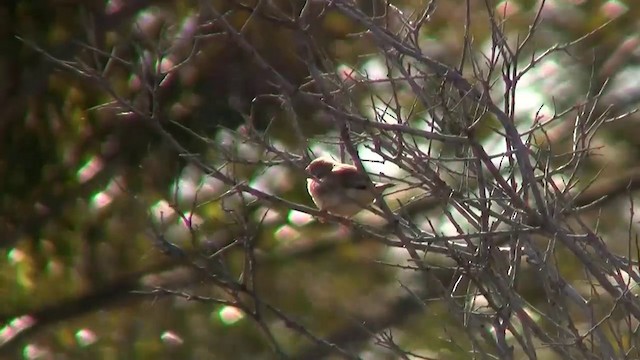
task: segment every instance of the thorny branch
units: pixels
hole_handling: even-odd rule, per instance
[[[536,358],[536,350],[543,344],[564,358],[618,358],[623,353],[609,342],[604,319],[595,316],[592,303],[563,272],[555,256],[560,252],[578,262],[600,296],[608,294],[612,310],[618,307],[640,322],[640,303],[629,287],[628,278],[640,283],[635,260],[614,254],[595,230],[580,215],[638,187],[637,171],[595,182],[577,192],[572,190],[592,148],[593,137],[608,123],[633,113],[615,115],[598,111],[603,89],[593,91],[583,104],[572,106],[542,121],[533,120],[525,130],[516,114],[518,85],[536,66],[557,52],[568,51],[604,27],[566,44],[556,45],[536,56],[527,50],[541,25],[542,2],[524,40],[515,46],[488,1],[487,6],[493,42],[490,54],[475,55],[469,23],[465,24],[464,55],[458,68],[436,59],[423,50],[418,36],[438,7],[432,0],[412,19],[390,3],[383,3],[384,12],[372,15],[348,0],[325,1],[307,1],[297,16],[292,16],[268,1],[258,1],[256,7],[237,3],[238,8],[252,13],[240,27],[212,3],[202,3],[202,13],[212,17],[204,20],[193,48],[178,65],[168,69],[141,60],[136,71],[146,85],[141,89],[149,98],[143,106],[122,96],[100,70],[79,61],[60,60],[27,40],[23,40],[49,60],[108,94],[119,113],[135,117],[161,138],[175,153],[206,176],[221,182],[226,190],[216,200],[240,196],[245,212],[233,217],[240,236],[221,246],[208,258],[188,253],[166,241],[162,232],[154,228],[153,245],[170,256],[194,267],[209,284],[222,291],[224,298],[202,296],[160,287],[146,292],[148,296],[171,296],[238,307],[252,318],[278,356],[289,356],[274,333],[275,321],[285,322],[288,330],[301,335],[312,345],[300,351],[301,359],[332,352],[348,358],[360,357],[352,348],[388,329],[399,326],[410,315],[420,317],[430,310],[429,298],[441,301],[468,338],[469,347],[484,357],[514,358],[514,346],[530,358]],[[407,252],[402,258],[411,265],[397,265],[414,271],[407,289],[387,302],[392,310],[380,316],[368,315],[353,329],[353,323],[323,338],[282,309],[264,299],[256,284],[265,257],[257,255],[254,240],[260,236],[266,215],[254,224],[249,210],[260,206],[304,213],[347,227],[355,243],[371,241]],[[302,175],[310,157],[306,149],[275,146],[266,131],[257,127],[256,112],[262,102],[273,102],[283,106],[286,120],[299,144],[312,145],[304,136],[299,103],[328,118],[324,140],[334,139],[343,155],[363,172],[367,166],[361,152],[364,147],[398,168],[403,175],[390,178],[405,186],[395,202],[379,196],[376,205],[387,226],[376,228],[314,209],[259,188],[227,171],[230,164],[285,166]],[[214,151],[215,159],[191,152],[168,127],[174,122],[163,110],[168,99],[159,94],[185,65],[197,60],[196,43],[206,43],[209,36],[223,34],[268,80],[270,90],[252,100],[250,110],[241,114],[246,124],[233,135],[234,141],[266,151],[257,162],[186,129],[181,129]],[[335,71],[337,61],[328,54],[315,33],[326,15],[334,10],[359,26],[362,31],[351,35],[374,43],[377,57],[384,60],[388,76],[380,81],[355,70],[346,78]],[[246,34],[258,20],[288,29],[309,75],[304,82],[296,82],[285,75],[260,52]],[[548,136],[557,121],[573,121],[571,150],[559,165],[549,149],[565,137]],[[245,252],[242,276],[235,276],[210,265],[237,248]],[[523,276],[537,281],[544,306],[534,307],[520,288]],[[410,353],[389,336],[380,336],[379,346],[405,356]],[[373,116],[361,115],[359,88],[368,90],[368,105],[375,111]],[[314,244],[280,256],[301,258],[319,248]],[[106,57],[133,68],[137,62],[122,61],[95,47],[95,57]],[[556,175],[568,175],[567,187],[558,185]],[[546,148],[536,143],[536,133],[546,138]],[[496,152],[489,142],[505,144],[503,150]],[[406,114],[427,114],[421,122]],[[166,56],[159,50],[155,55],[159,65]],[[465,63],[472,63],[472,71],[463,72]],[[199,237],[199,229],[191,228],[193,238]],[[435,277],[433,268],[446,272]],[[584,315],[579,321],[572,310]],[[225,246],[239,242],[243,238],[242,246]]]

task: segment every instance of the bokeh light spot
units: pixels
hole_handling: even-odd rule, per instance
[[[242,311],[236,307],[230,306],[225,306],[219,311],[218,315],[221,321],[226,325],[232,325],[244,318],[244,315]]]

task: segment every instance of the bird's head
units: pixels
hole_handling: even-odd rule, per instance
[[[331,173],[335,165],[335,162],[329,158],[325,157],[321,157],[311,161],[305,169],[306,171],[316,178],[321,179],[325,177]]]

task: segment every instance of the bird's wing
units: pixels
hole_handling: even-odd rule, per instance
[[[333,168],[333,172],[336,177],[341,185],[345,188],[349,188],[361,190],[365,190],[371,188],[371,183],[366,174],[361,173],[355,166],[345,164],[341,164]]]

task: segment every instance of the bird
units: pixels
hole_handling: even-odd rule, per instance
[[[335,161],[328,157],[319,157],[310,162],[305,169],[310,176],[307,180],[307,189],[313,201],[320,210],[335,215],[350,218],[372,204],[378,195],[388,188],[395,185],[391,183],[384,183],[372,182],[366,173],[359,170],[356,166]]]

